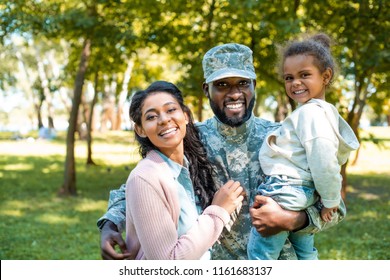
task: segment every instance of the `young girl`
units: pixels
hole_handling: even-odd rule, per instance
[[[320,198],[322,203],[321,216],[324,221],[330,221],[341,201],[340,189],[342,179],[340,173],[340,166],[346,162],[351,151],[357,149],[359,144],[353,131],[340,115],[335,107],[325,101],[325,91],[334,77],[335,65],[329,49],[330,45],[330,38],[324,34],[318,34],[304,41],[293,41],[284,49],[282,61],[282,69],[286,92],[289,97],[299,103],[298,108],[288,117],[283,122],[281,127],[267,136],[259,152],[259,158],[262,169],[266,175],[264,181],[259,187],[258,191],[261,195],[270,196],[285,209],[297,211],[304,209],[313,204]],[[314,245],[314,234],[300,234],[292,232],[285,232],[269,237],[263,237],[252,227],[248,247],[248,259],[277,259],[286,239],[289,238],[299,259],[317,259],[318,255]]]
[[[183,104],[183,98],[179,89],[171,83],[161,81],[151,84],[146,90],[137,92],[132,99],[130,109],[130,116],[135,124],[136,138],[140,145],[140,151],[142,159],[130,174],[126,184],[126,243],[132,259],[190,259],[211,258],[207,251],[217,240],[223,228],[230,221],[230,215],[243,200],[242,193],[243,189],[238,182],[229,181],[216,192],[212,176],[212,168],[207,160],[205,151],[199,139],[189,108]],[[203,208],[203,213],[199,214]]]

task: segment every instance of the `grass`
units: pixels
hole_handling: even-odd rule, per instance
[[[137,152],[131,140],[133,138],[130,132],[110,133],[104,135],[97,135],[93,147],[95,160],[99,165],[86,167],[86,148],[84,142],[78,141],[76,145],[77,169],[77,185],[78,197],[61,198],[56,195],[63,181],[63,165],[65,149],[63,142],[64,135],[60,136],[58,140],[49,142],[45,141],[0,141],[0,148],[0,197],[1,201],[0,212],[0,259],[64,259],[87,260],[100,259],[100,236],[96,226],[96,221],[106,210],[109,191],[125,182],[129,173],[128,169],[133,167]]]
[[[375,135],[371,142],[363,141],[361,144],[358,160],[356,165],[347,167],[348,176],[347,201],[346,199],[347,211],[346,219],[337,226],[332,228],[317,235],[315,239],[316,246],[319,251],[321,259],[376,260],[390,260],[390,253],[388,245],[390,241],[390,134],[390,128],[386,127],[374,127],[367,131],[362,131],[362,137],[368,139]],[[352,153],[350,163],[356,154]]]
[[[73,260],[91,260],[100,259],[100,235],[96,227],[96,221],[106,210],[109,191],[116,188],[126,180],[130,170],[138,159],[137,151],[131,132],[111,132],[104,134],[96,134],[93,149],[94,159],[99,165],[86,167],[86,150],[85,143],[81,141],[76,142],[77,174],[77,182],[78,196],[66,198],[57,197],[57,193],[63,180],[63,165],[65,149],[64,142],[65,135],[60,135],[55,141],[9,141],[7,135],[0,135],[0,218],[0,259],[29,260],[33,259],[48,260],[68,259]],[[321,259],[358,259],[369,260],[390,259],[390,252],[388,248],[390,232],[389,196],[390,184],[390,128],[378,128],[369,132],[381,139],[381,147],[364,141],[357,166],[349,166],[347,207],[348,211],[347,218],[337,226],[321,233],[316,236],[316,246],[319,250]]]

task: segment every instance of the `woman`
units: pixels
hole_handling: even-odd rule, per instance
[[[132,259],[191,259],[210,258],[208,250],[217,240],[223,228],[230,221],[230,215],[243,200],[242,193],[243,189],[238,182],[229,181],[216,192],[212,177],[212,169],[206,158],[206,154],[199,139],[190,110],[183,102],[183,98],[179,89],[171,83],[159,81],[149,86],[146,90],[138,92],[133,96],[130,108],[130,118],[134,121],[136,138],[140,145],[140,153],[143,158],[130,174],[126,184],[126,243]],[[200,214],[201,208],[205,210]]]

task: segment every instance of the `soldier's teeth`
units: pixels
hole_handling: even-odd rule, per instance
[[[244,105],[241,103],[237,103],[239,104],[229,104],[225,106],[229,109],[237,109],[242,107]]]

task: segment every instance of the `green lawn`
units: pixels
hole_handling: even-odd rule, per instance
[[[110,132],[104,135],[96,134],[93,148],[95,160],[99,166],[85,166],[86,150],[85,143],[80,141],[76,144],[77,167],[77,181],[78,197],[60,198],[57,193],[63,180],[63,163],[65,150],[63,134],[56,141],[9,141],[7,135],[0,135],[0,255],[0,259],[62,259],[89,260],[100,259],[99,233],[96,227],[96,221],[106,210],[109,191],[124,183],[130,170],[138,159],[138,154],[131,132]],[[390,128],[380,128],[372,131],[382,140],[380,147],[364,141],[357,165],[348,167],[349,191],[347,201],[348,214],[346,219],[339,225],[315,236],[321,259],[390,259],[390,252],[388,248],[390,233],[389,193],[390,187]]]

